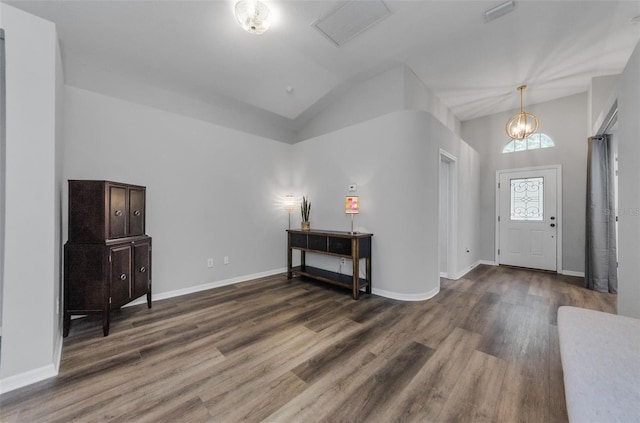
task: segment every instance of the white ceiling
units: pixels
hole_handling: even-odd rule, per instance
[[[532,104],[586,91],[591,77],[620,73],[640,37],[640,25],[631,25],[629,19],[640,14],[640,0],[611,1],[556,1],[519,0],[513,13],[484,24],[483,12],[503,1],[425,1],[385,0],[392,15],[340,47],[335,46],[310,25],[343,3],[338,1],[299,1],[262,0],[271,7],[276,19],[270,30],[258,36],[245,33],[235,21],[233,14],[234,1],[50,1],[5,1],[12,5],[56,23],[65,65],[68,84],[90,80],[89,69],[111,70],[181,94],[215,98],[229,97],[290,119],[296,118],[332,91],[366,78],[377,72],[402,64],[407,64],[461,121],[514,108],[518,105],[517,86],[526,82],[525,103]],[[287,92],[288,85],[294,88],[292,93]]]

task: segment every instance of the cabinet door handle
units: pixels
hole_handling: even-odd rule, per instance
[[[122,216],[122,212],[121,210],[117,210],[114,212],[115,216]]]
[[[146,269],[143,265],[140,269],[141,274],[142,273],[145,273],[146,271]]]
[[[139,210],[135,210],[133,214],[135,215],[133,216],[140,216],[141,212]]]
[[[127,279],[127,275],[123,273],[123,274],[120,275],[120,279],[124,281],[125,280]]]

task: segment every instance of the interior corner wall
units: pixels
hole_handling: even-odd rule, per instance
[[[619,236],[618,251],[619,257],[618,280],[618,314],[640,319],[640,191],[638,182],[640,177],[640,42],[636,47],[626,66],[621,78],[618,100],[618,122],[619,174]]]
[[[64,179],[110,180],[146,186],[146,231],[153,239],[153,296],[261,273],[280,271],[286,267],[285,231],[288,222],[280,201],[289,193],[291,145],[192,118],[85,90],[67,86],[65,94],[65,122]],[[63,234],[67,235],[66,198]],[[208,258],[213,258],[214,266],[207,268]],[[222,264],[225,256],[229,257],[229,265]]]
[[[480,259],[495,262],[495,233],[496,229],[495,198],[495,176],[497,170],[522,168],[549,165],[562,165],[563,191],[563,246],[563,268],[557,271],[584,272],[586,180],[587,139],[589,135],[587,129],[587,92],[525,107],[528,111],[536,115],[540,122],[539,132],[546,133],[554,139],[557,147],[544,149],[503,154],[502,150],[509,140],[504,131],[504,125],[517,110],[510,111],[462,122],[462,138],[479,152],[481,157],[480,174],[480,212],[481,244]]]
[[[355,231],[374,232],[372,251],[373,288],[375,293],[399,299],[427,299],[439,292],[438,243],[438,209],[439,149],[443,148],[460,159],[461,168],[469,161],[477,161],[467,169],[471,173],[478,170],[478,156],[453,133],[429,113],[417,111],[397,111],[295,144],[292,162],[294,188],[298,196],[307,195],[312,203],[311,228],[319,229],[350,230],[350,217],[344,213],[344,196],[357,194],[360,198],[361,210],[355,218]],[[340,268],[336,261],[320,256],[308,255],[307,264],[349,274],[349,270]],[[471,243],[477,243],[477,227],[472,222],[474,218],[466,216],[465,228],[469,228],[472,234],[458,234],[463,239],[468,238]],[[478,260],[473,250],[467,257],[458,257],[460,271]],[[473,184],[477,181],[478,173],[466,175],[458,180]],[[347,192],[348,184],[357,183],[357,192]],[[467,192],[468,186],[458,186],[459,194]],[[464,204],[472,210],[477,210],[477,204]]]
[[[591,135],[595,135],[599,129],[614,103],[617,92],[617,85],[620,79],[620,75],[607,75],[592,78],[588,93],[588,130]]]
[[[6,194],[4,264],[3,325],[0,374],[3,392],[20,375],[29,374],[36,379],[56,375],[54,349],[57,342],[53,321],[57,320],[54,298],[55,285],[59,284],[57,262],[59,247],[56,237],[57,228],[56,215],[56,156],[58,147],[56,136],[56,61],[57,35],[53,24],[0,2],[0,25],[5,31],[6,63]]]
[[[63,317],[63,263],[63,242],[64,236],[62,231],[63,225],[63,188],[64,184],[63,173],[64,129],[64,93],[65,87],[62,60],[59,44],[56,40],[55,45],[56,49],[55,66],[56,71],[55,92],[55,145],[54,196],[54,225],[55,229],[54,238],[54,243],[56,247],[54,251],[54,290],[52,300],[55,314],[52,320],[54,337],[54,365],[58,366],[62,347]]]
[[[372,77],[363,82],[346,87],[343,91],[331,93],[324,102],[331,101],[313,117],[306,122],[296,135],[298,141],[308,139],[386,114],[404,108],[404,67],[395,67]]]
[[[431,114],[455,134],[460,136],[461,132],[461,123],[457,117],[440,100],[409,67],[404,66],[405,80],[405,110],[418,110],[427,112]]]

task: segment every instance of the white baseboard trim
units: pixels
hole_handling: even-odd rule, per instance
[[[376,295],[392,299],[404,301],[422,301],[427,300],[432,298],[440,292],[440,288],[439,286],[428,292],[416,294],[404,294],[380,289],[372,288],[372,293]]]
[[[482,260],[478,260],[477,264],[482,264],[492,266],[496,266],[500,265],[498,263],[494,261]]]
[[[48,365],[22,373],[2,379],[0,379],[0,395],[26,386],[58,375],[58,371],[53,363]]]
[[[468,273],[482,263],[478,262],[480,261],[476,261],[476,262],[472,264],[466,269],[462,271],[457,274],[455,280],[458,280],[463,277]]]
[[[63,343],[62,333],[61,332],[54,348],[53,363],[42,367],[3,379],[0,379],[0,394],[15,390],[26,386],[58,375],[60,366]]]
[[[272,276],[277,274],[286,273],[287,269],[285,268],[279,268],[262,272],[214,282],[199,285],[182,289],[176,290],[155,294],[152,293],[152,301],[156,301],[180,296],[215,288],[234,284],[264,277]],[[122,307],[127,307],[146,303],[146,295],[129,303]]]
[[[584,277],[585,276],[584,272],[573,271],[567,270],[563,270],[559,272],[557,272],[563,275],[580,277]]]
[[[444,272],[440,272],[440,277],[443,278],[447,278],[448,280],[448,273]]]

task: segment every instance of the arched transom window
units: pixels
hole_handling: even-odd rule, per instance
[[[521,140],[512,140],[506,144],[502,151],[504,153],[508,153],[554,147],[555,143],[551,137],[546,134],[542,133],[535,133]]]

